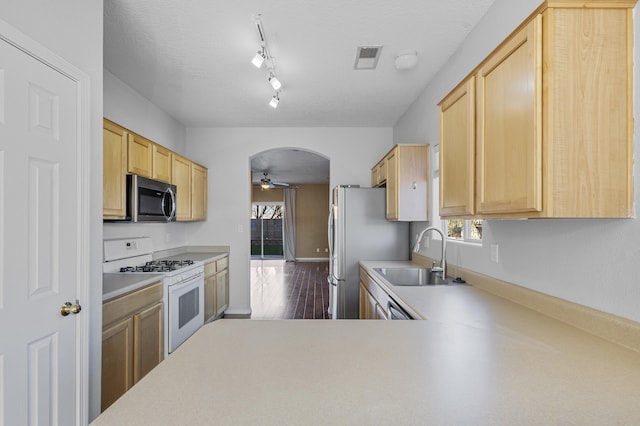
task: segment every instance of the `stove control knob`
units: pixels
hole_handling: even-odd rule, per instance
[[[71,302],[67,302],[62,305],[60,309],[60,312],[62,316],[67,316],[72,313],[73,314],[78,314],[81,310],[81,305],[80,305],[78,300],[76,300],[76,304],[72,304]]]

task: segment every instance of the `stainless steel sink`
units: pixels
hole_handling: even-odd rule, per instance
[[[440,275],[440,271],[434,272],[429,268],[407,267],[399,267],[397,268],[375,268],[373,270],[381,275],[392,284],[398,286],[416,286],[439,285],[446,285],[451,284],[451,279],[442,279]]]

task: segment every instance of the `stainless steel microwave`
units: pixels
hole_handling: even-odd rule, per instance
[[[150,179],[136,175],[127,175],[127,215],[129,220],[133,222],[170,222],[176,220],[176,207],[177,189],[175,185]]]

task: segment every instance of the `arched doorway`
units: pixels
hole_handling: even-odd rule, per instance
[[[299,148],[275,148],[250,156],[252,213],[251,226],[251,258],[250,265],[252,318],[326,318],[324,305],[328,305],[328,289],[326,285],[326,273],[328,269],[327,217],[329,202],[329,159],[320,154]]]

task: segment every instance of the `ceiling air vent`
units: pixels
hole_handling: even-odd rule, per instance
[[[355,62],[354,67],[355,70],[368,70],[375,69],[377,65],[378,61],[382,48],[382,46],[359,46],[357,49],[357,53]]]

